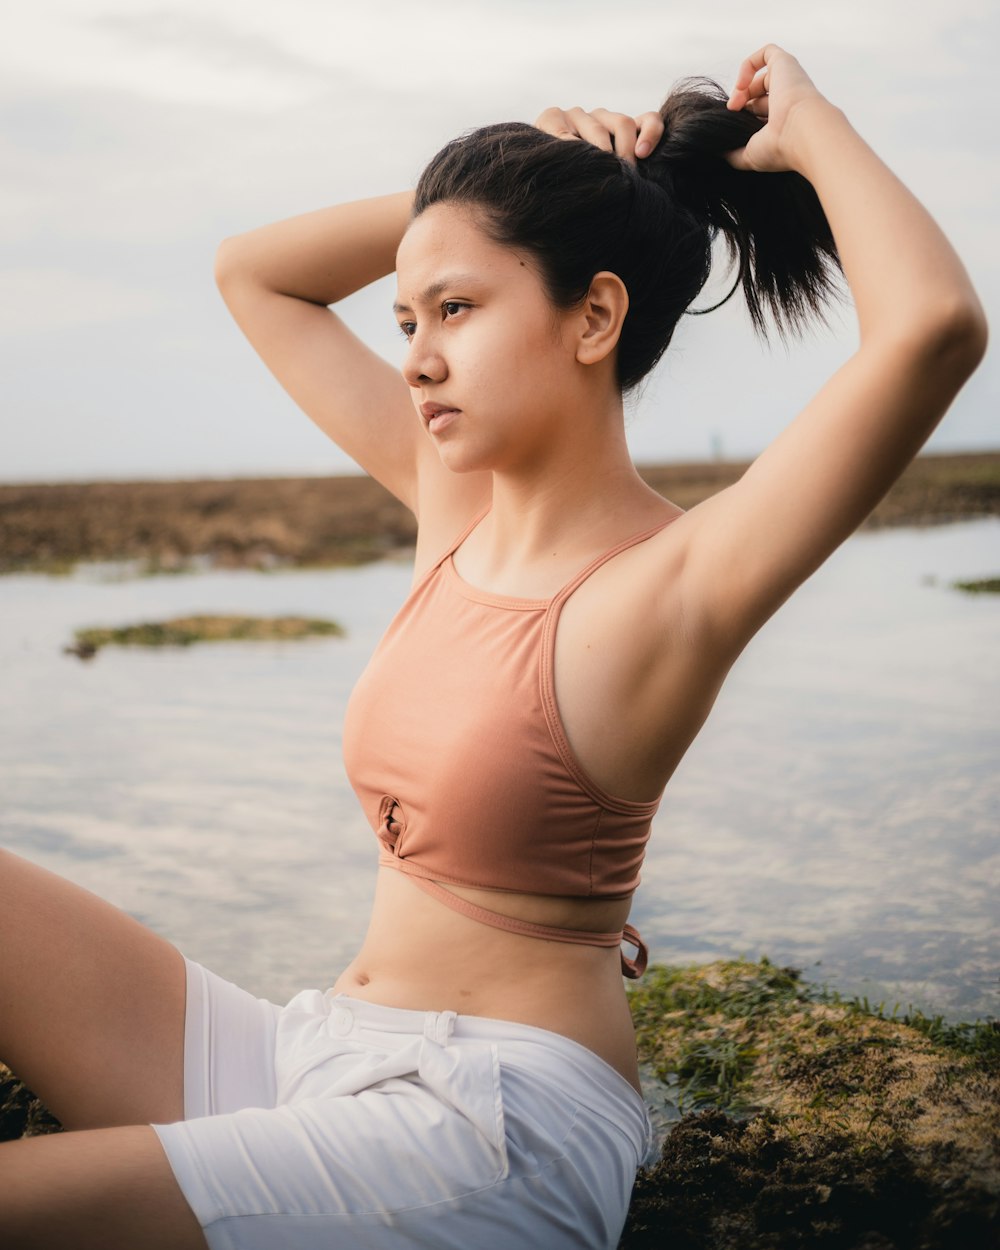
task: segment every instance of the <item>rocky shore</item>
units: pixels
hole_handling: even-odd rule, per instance
[[[620,1250],[975,1250],[992,1250],[1000,1241],[1000,1031],[995,1021],[956,1025],[915,1012],[902,1016],[807,985],[794,969],[778,968],[765,959],[679,967],[652,967],[630,995],[640,1054],[659,1085],[653,1092],[680,1112],[666,1135],[659,1161],[638,1177]],[[0,1140],[56,1131],[60,1126],[8,1071],[0,1067]]]
[[[651,969],[631,997],[640,1053],[686,1112],[668,1133],[658,1164],[638,1178],[621,1250],[846,1250],[992,1250],[1000,1243],[1000,1026],[997,1021],[955,1025],[914,1011],[903,1016],[805,984],[794,969],[780,969],[763,960]]]
[[[149,573],[180,571],[202,563],[214,567],[317,566],[366,562],[412,546],[415,522],[407,509],[372,479],[360,475],[325,478],[81,483],[0,485],[0,571],[68,571],[79,561],[135,560]],[[1000,453],[918,457],[870,517],[867,526],[934,524],[1000,513]],[[747,466],[734,463],[648,465],[640,470],[653,487],[685,509],[737,480]]]

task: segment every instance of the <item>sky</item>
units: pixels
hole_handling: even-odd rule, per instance
[[[6,6],[0,54],[0,288],[0,482],[322,474],[350,471],[351,463],[285,396],[230,321],[212,280],[213,255],[222,238],[301,211],[408,187],[441,144],[469,127],[501,120],[533,120],[547,105],[602,107],[635,114],[658,106],[673,80],[705,73],[730,86],[740,59],[769,39],[784,45],[937,218],[968,266],[994,326],[1000,325],[1000,177],[992,90],[1000,11],[994,0],[842,0],[833,6],[795,0],[593,3],[589,0],[432,0],[360,4],[327,0],[34,0]],[[752,457],[767,445],[853,349],[857,338],[849,306],[799,343],[761,346],[736,299],[709,317],[684,319],[660,367],[628,411],[630,445],[639,462]],[[1000,448],[1000,373],[994,351],[958,399],[928,447],[940,451]],[[401,362],[403,347],[391,310],[395,284],[390,277],[347,300],[340,310],[354,329],[389,360]]]

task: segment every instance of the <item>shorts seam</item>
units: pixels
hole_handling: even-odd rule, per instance
[[[570,1127],[562,1140],[570,1133],[581,1113],[593,1115],[612,1128],[632,1146],[632,1137],[620,1122],[610,1117],[599,1109],[564,1090],[559,1090],[563,1097],[574,1105],[574,1115]],[[515,1061],[511,1061],[501,1058],[501,1075],[504,1068],[515,1070],[533,1078],[538,1078],[538,1073],[530,1067],[520,1065]],[[648,1108],[646,1114],[648,1118]]]
[[[502,1147],[497,1152],[500,1156],[499,1165],[494,1175],[483,1184],[425,1202],[404,1206],[383,1206],[352,1210],[333,1210],[317,1213],[288,1211],[244,1211],[239,1213],[221,1214],[201,1226],[207,1228],[224,1219],[251,1218],[287,1218],[368,1217],[389,1215],[428,1208],[443,1204],[453,1203],[488,1192],[509,1178],[509,1164],[505,1138]],[[204,1159],[198,1144],[188,1140],[187,1157],[197,1177],[202,1195],[218,1210],[220,1206],[215,1177]],[[188,1204],[194,1206],[191,1197],[181,1183],[161,1135],[157,1133],[175,1178]],[[155,1132],[158,1126],[152,1125]],[[565,1158],[565,1153],[558,1158]]]
[[[202,1225],[203,1229],[209,1229],[228,1220],[259,1219],[308,1219],[312,1220],[333,1219],[339,1220],[384,1218],[444,1206],[454,1205],[463,1201],[486,1193],[504,1183],[510,1177],[502,1170],[492,1182],[475,1189],[465,1191],[428,1202],[404,1206],[389,1206],[359,1210],[332,1210],[320,1212],[298,1212],[286,1210],[272,1211],[259,1211],[223,1214]]]
[[[618,1123],[604,1115],[598,1111],[591,1112],[611,1128],[615,1129],[619,1136],[626,1141],[629,1146],[635,1150],[640,1162],[637,1166],[641,1166],[641,1160],[645,1153],[645,1139],[648,1133],[644,1128],[643,1139],[643,1143],[637,1148],[631,1135]]]
[[[477,1189],[464,1191],[458,1194],[408,1206],[394,1206],[363,1210],[334,1210],[322,1212],[294,1212],[285,1210],[274,1212],[249,1212],[221,1215],[202,1225],[204,1231],[228,1221],[255,1219],[283,1219],[324,1220],[378,1219],[422,1211],[428,1211],[436,1207],[455,1205],[467,1199],[474,1198],[508,1183],[515,1184],[525,1180],[534,1180],[567,1159],[567,1154],[560,1154],[537,1171],[523,1176],[512,1177],[504,1169],[494,1181]]]

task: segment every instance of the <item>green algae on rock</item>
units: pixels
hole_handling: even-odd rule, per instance
[[[630,997],[641,1058],[667,1081],[687,1114],[669,1132],[659,1162],[638,1177],[621,1250],[670,1246],[679,1250],[979,1250],[996,1245],[1000,1226],[1000,1035],[994,1022],[956,1025],[914,1012],[899,1018],[802,982],[797,971],[762,961],[652,968]]]
[[[19,1081],[6,1065],[0,1062],[0,1142],[61,1131],[61,1125],[42,1104],[38,1098]]]
[[[197,642],[218,641],[263,641],[296,639],[315,636],[343,636],[344,631],[337,622],[291,616],[268,618],[216,615],[197,615],[160,622],[150,622],[115,628],[88,628],[75,631],[75,645],[65,649],[86,659],[104,646],[142,646],[147,647],[188,646]]]
[[[966,581],[957,581],[953,583],[954,588],[970,594],[1000,593],[1000,577],[988,577]]]

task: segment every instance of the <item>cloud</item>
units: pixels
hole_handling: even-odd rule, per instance
[[[611,21],[605,5],[588,0],[573,5],[517,0],[501,7],[481,0],[434,0],[419,7],[397,0],[350,8],[323,0],[287,0],[281,6],[237,0],[38,0],[14,13],[0,51],[0,264],[16,274],[24,315],[5,314],[19,332],[0,368],[22,402],[55,414],[75,368],[74,403],[86,385],[112,421],[117,405],[133,439],[130,464],[141,460],[142,423],[116,377],[100,380],[103,354],[113,375],[125,322],[133,320],[134,357],[178,407],[190,405],[178,379],[238,361],[222,336],[228,332],[211,281],[212,256],[220,238],[309,208],[410,186],[433,151],[461,130],[500,118],[531,120],[549,103],[641,110],[657,105],[674,79],[694,71],[730,80],[739,57],[768,35],[778,35],[934,213],[959,249],[993,309],[1000,309],[1000,241],[992,224],[1000,188],[1000,166],[985,158],[994,145],[986,61],[998,20],[984,0],[959,0],[914,18],[902,0],[872,5],[850,0],[830,11],[781,0],[762,10],[723,0],[708,14],[692,6],[630,3]],[[805,402],[854,341],[850,314],[839,330],[793,350],[761,353],[735,300],[731,307],[682,327],[631,428],[632,445],[643,459],[705,454],[715,433],[731,455],[758,451]],[[962,445],[987,445],[997,370],[987,360],[942,430]],[[389,353],[396,344],[380,296],[356,301],[356,328],[376,349]],[[57,443],[49,419],[19,423],[25,464],[47,465]],[[39,358],[47,358],[59,329],[64,374],[39,380],[23,347],[34,334]],[[249,385],[241,411],[266,426],[273,392]],[[266,464],[280,472],[288,427],[276,422]],[[38,293],[62,282],[67,290],[62,307]],[[745,378],[746,396],[734,405],[731,378]],[[68,329],[88,325],[86,353]],[[213,383],[219,393],[240,383],[227,373]],[[150,451],[161,464],[156,432],[149,428]],[[201,440],[189,449],[193,462],[207,450]]]
[[[108,37],[111,74],[105,84],[167,101],[204,104],[265,113],[306,103],[336,88],[343,90],[360,86],[351,67],[321,54],[329,49],[315,42],[308,51],[290,51],[280,31],[254,32],[238,22],[230,24],[202,12],[160,9],[145,13],[117,13],[94,17],[88,22],[91,30]]]
[[[329,88],[332,66],[308,55],[286,49],[276,32],[256,33],[243,18],[231,22],[213,15],[211,4],[193,9],[182,4],[170,9],[133,4],[128,11],[98,12],[44,1],[18,16],[17,55],[0,54],[0,64],[7,61],[5,78],[19,86],[41,85],[127,91],[141,98],[265,112],[304,102]]]
[[[37,267],[0,271],[0,283],[4,291],[4,299],[0,306],[0,334],[13,338],[40,333],[47,334],[76,326],[135,320],[161,311],[168,302],[160,292],[107,276],[96,276],[53,267]]]

